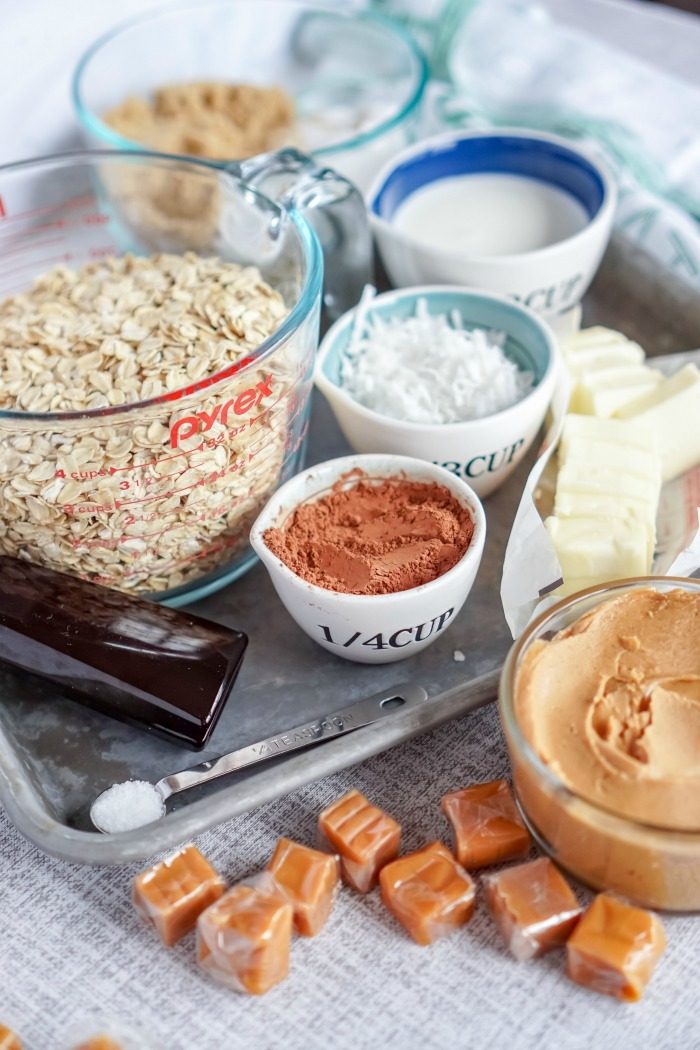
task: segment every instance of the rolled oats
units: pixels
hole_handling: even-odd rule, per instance
[[[264,282],[257,269],[191,254],[104,258],[75,270],[58,266],[38,279],[30,290],[0,302],[0,409],[28,414],[0,417],[0,553],[35,560],[122,590],[151,593],[172,590],[231,562],[247,546],[248,527],[278,482],[284,461],[299,441],[300,409],[309,393],[308,348],[292,338],[257,365],[233,369],[279,327],[288,310],[279,294]],[[206,386],[206,379],[229,369],[232,374]],[[151,406],[134,403],[170,394]],[[72,417],[46,418],[45,413],[73,413]],[[102,414],[85,417],[85,410],[106,409]],[[198,391],[187,390],[204,379],[205,385]]]

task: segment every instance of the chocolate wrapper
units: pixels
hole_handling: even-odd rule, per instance
[[[510,534],[505,555],[501,587],[501,599],[506,620],[514,638],[518,637],[533,618],[557,600],[552,594],[562,583],[562,572],[543,520],[552,510],[557,472],[555,452],[561,433],[570,395],[569,377],[561,374],[553,397],[548,428],[538,457],[527,479]],[[657,516],[657,540],[652,575],[691,576],[700,566],[700,464],[663,486]],[[690,362],[700,365],[700,349],[687,352],[650,358],[648,363],[668,376]]]

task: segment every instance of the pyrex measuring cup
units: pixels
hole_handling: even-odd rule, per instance
[[[361,198],[349,183],[294,151],[281,151],[224,169],[206,163],[141,152],[86,151],[0,167],[0,353],[10,342],[1,303],[6,297],[26,290],[35,278],[59,264],[74,268],[112,255],[194,252],[257,267],[265,280],[281,294],[289,311],[278,329],[251,353],[215,375],[199,378],[193,361],[193,382],[183,389],[170,389],[164,374],[165,393],[134,404],[53,412],[13,409],[0,411],[0,553],[34,560],[112,587],[147,594],[175,605],[198,598],[240,575],[255,558],[248,546],[248,528],[273,490],[298,470],[302,456],[322,293],[323,260],[318,238],[305,215],[311,213],[327,252],[326,300],[332,314],[351,304],[369,271],[369,241]]]

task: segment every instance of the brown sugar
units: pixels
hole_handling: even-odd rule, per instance
[[[283,89],[276,86],[214,82],[189,82],[162,86],[156,89],[150,98],[131,96],[103,115],[103,121],[132,142],[164,152],[198,156],[218,160],[242,159],[285,145],[293,145],[298,133],[294,126],[294,106],[291,98]]]
[[[358,790],[352,790],[323,811],[318,819],[320,829],[340,857],[342,877],[351,887],[360,892],[368,892],[376,883],[379,872],[383,865],[397,856],[400,844],[401,826],[382,810],[371,804]]]
[[[528,960],[564,945],[583,912],[569,884],[549,858],[540,858],[533,861],[505,869],[484,879],[487,905],[511,952],[520,961]]]
[[[640,999],[658,961],[666,946],[666,938],[662,924],[654,913],[627,904],[601,892],[595,899],[583,916],[567,943],[567,974],[572,980],[593,990],[631,1003]]]
[[[358,470],[344,475],[325,496],[297,506],[283,527],[267,529],[263,539],[271,551],[299,577],[317,586],[343,593],[370,595],[399,592],[433,581],[455,566],[468,548],[474,531],[474,524],[469,512],[446,487],[435,482],[414,481],[404,477],[371,480]]]
[[[2,1024],[0,1024],[0,1050],[22,1050],[22,1043],[18,1036],[9,1028]]]
[[[418,944],[426,946],[471,919],[474,909],[475,883],[441,842],[433,842],[422,849],[406,855],[385,866],[379,875],[383,902]]]
[[[339,857],[304,846],[286,838],[280,838],[267,868],[293,907],[294,927],[300,935],[312,937],[319,932],[327,920],[338,892],[340,880]]]
[[[521,819],[509,786],[505,780],[499,780],[478,784],[445,795],[441,801],[441,807],[453,826],[455,838],[455,853],[460,863],[469,870],[475,869],[526,856],[531,846],[530,836]]]
[[[164,945],[171,946],[195,927],[199,914],[225,892],[225,882],[217,873],[194,845],[188,845],[163,861],[145,870],[134,879],[132,894],[134,906],[145,919],[154,925]]]
[[[280,891],[271,875],[265,873],[252,884],[238,884],[201,914],[197,923],[197,958],[200,966],[228,988],[253,995],[261,995],[288,976],[293,914],[292,905]]]

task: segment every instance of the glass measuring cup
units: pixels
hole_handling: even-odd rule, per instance
[[[184,0],[137,16],[109,30],[90,46],[77,64],[72,83],[73,103],[88,144],[116,148],[149,147],[225,160],[238,158],[210,139],[206,148],[196,134],[187,149],[178,146],[168,132],[158,140],[138,136],[136,128],[117,130],[104,117],[131,98],[148,98],[166,85],[201,83],[244,84],[281,87],[294,102],[295,120],[287,132],[280,131],[275,146],[295,145],[343,173],[364,191],[379,168],[413,139],[427,79],[427,62],[409,32],[376,10],[351,10],[295,0]]]
[[[164,392],[136,403],[58,412],[0,410],[0,553],[36,561],[112,587],[147,594],[175,605],[201,597],[243,573],[255,559],[248,545],[248,528],[273,490],[300,469],[322,293],[323,260],[319,240],[306,216],[312,214],[329,259],[326,300],[332,313],[345,309],[369,273],[369,241],[361,198],[349,183],[294,151],[284,151],[225,168],[204,162],[141,152],[86,151],[0,167],[0,322],[4,298],[27,290],[35,278],[59,264],[73,268],[114,255],[193,252],[258,267],[264,279],[281,294],[289,311],[280,326],[257,349],[213,376],[196,377],[186,388],[171,389],[164,374]],[[346,254],[343,250],[351,229],[359,232]]]

